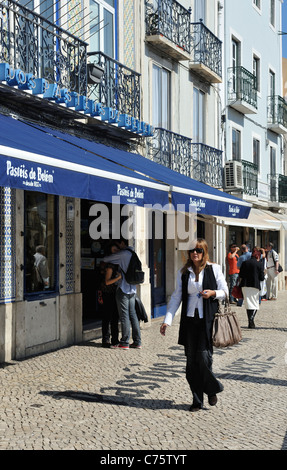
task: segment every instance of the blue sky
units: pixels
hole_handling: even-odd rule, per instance
[[[284,0],[284,2],[282,8],[282,31],[286,33],[287,33],[287,4],[287,0]],[[283,57],[287,58],[287,34],[286,35],[282,35],[282,53]]]

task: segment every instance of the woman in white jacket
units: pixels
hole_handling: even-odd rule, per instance
[[[184,345],[187,359],[186,368],[186,377],[193,395],[193,402],[189,411],[199,411],[203,406],[204,393],[208,395],[209,404],[213,407],[217,402],[217,394],[223,390],[222,384],[217,380],[212,371],[212,355],[213,351],[212,338],[212,330],[215,313],[218,309],[218,302],[228,296],[228,287],[220,266],[209,262],[208,245],[204,239],[197,239],[188,253],[188,260],[184,267],[178,272],[176,288],[171,297],[164,321],[160,328],[160,334],[165,335],[167,326],[171,325],[173,318],[181,303],[182,305],[179,334],[179,344]]]

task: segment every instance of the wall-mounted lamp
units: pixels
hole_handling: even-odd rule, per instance
[[[97,64],[92,63],[88,63],[87,66],[88,77],[87,78],[88,84],[96,84],[100,83],[101,80],[104,73],[104,68],[100,66]]]

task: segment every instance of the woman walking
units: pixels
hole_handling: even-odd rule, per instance
[[[178,272],[176,288],[169,303],[164,321],[160,328],[160,334],[165,335],[167,326],[171,325],[174,316],[180,305],[182,305],[178,344],[184,345],[186,358],[186,377],[193,395],[193,402],[189,411],[197,411],[203,408],[204,393],[208,395],[208,401],[211,406],[217,404],[217,394],[223,390],[223,386],[216,378],[212,371],[212,355],[213,351],[212,338],[212,331],[214,316],[218,309],[218,301],[228,296],[228,288],[220,266],[209,262],[208,245],[204,239],[198,239],[193,243],[193,248],[188,251],[188,260],[184,267]]]
[[[252,255],[250,259],[244,262],[241,267],[239,276],[241,280],[240,283],[242,289],[245,307],[247,311],[248,323],[248,328],[255,328],[254,318],[256,314],[259,309],[259,297],[261,286],[261,281],[264,281],[264,270],[263,265],[260,261],[261,255],[260,249],[258,247],[254,247],[252,251]]]

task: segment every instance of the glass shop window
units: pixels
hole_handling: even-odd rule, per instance
[[[25,293],[47,293],[56,289],[56,259],[58,251],[56,245],[56,196],[34,192],[25,192]]]

